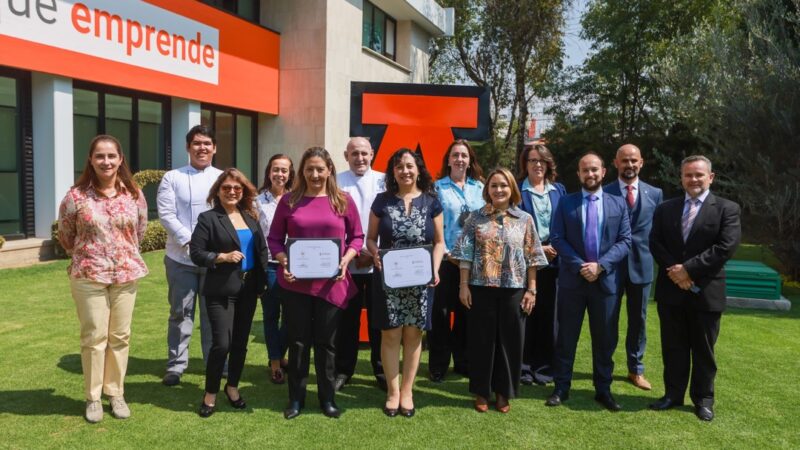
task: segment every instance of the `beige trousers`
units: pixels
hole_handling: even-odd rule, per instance
[[[105,284],[83,279],[71,279],[71,289],[80,325],[81,359],[85,385],[86,400],[99,401],[103,392],[108,396],[121,396],[124,392],[124,377],[127,369],[131,324],[138,282],[134,281],[122,284]]]

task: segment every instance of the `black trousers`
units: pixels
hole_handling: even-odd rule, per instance
[[[432,329],[427,332],[427,338],[429,353],[429,372],[434,373],[446,374],[450,361],[451,353],[455,371],[467,374],[469,365],[467,350],[467,327],[466,310],[458,299],[460,275],[458,266],[443,260],[439,272],[440,282],[436,288],[433,302],[432,323]],[[452,331],[450,325],[450,312],[454,313],[454,319]]]
[[[516,397],[519,387],[526,315],[522,313],[520,303],[524,294],[524,289],[469,286],[472,297],[472,306],[467,315],[470,333],[468,339],[469,361],[469,389],[471,393],[489,399],[492,391],[508,398]]]
[[[284,289],[284,318],[287,329],[288,359],[288,384],[290,401],[299,401],[302,407],[305,402],[306,391],[310,362],[310,352],[313,344],[319,402],[329,402],[334,400],[335,360],[335,344],[337,330],[342,310],[321,298]]]
[[[553,362],[557,321],[556,316],[556,301],[558,269],[546,267],[537,271],[536,285],[537,289],[536,304],[531,315],[526,320],[525,340],[522,364],[522,372],[531,374],[542,382],[552,381]]]
[[[361,308],[366,307],[368,324],[372,325],[372,274],[352,274],[352,278],[358,289],[356,296],[350,300],[346,309],[342,312],[336,339],[336,374],[345,375],[349,378],[353,376],[357,362],[359,346],[359,334],[361,323]],[[380,357],[381,347],[381,331],[369,326],[370,360],[374,376],[383,374],[383,370]]]
[[[205,391],[209,393],[218,393],[226,360],[228,361],[228,369],[227,384],[233,387],[237,387],[241,377],[245,361],[252,322],[257,302],[257,297],[255,277],[250,277],[245,283],[238,296],[232,297],[206,296],[206,311],[211,326],[212,338],[206,369]]]
[[[682,402],[691,376],[690,397],[694,405],[712,407],[714,402],[714,381],[717,369],[714,353],[714,346],[720,332],[721,312],[699,311],[687,306],[666,305],[658,301],[657,307],[660,323],[665,390],[665,396],[677,402]]]

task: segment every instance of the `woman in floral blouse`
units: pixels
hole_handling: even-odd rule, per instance
[[[497,410],[505,414],[510,410],[509,399],[516,396],[520,380],[525,318],[532,310],[536,301],[536,269],[548,264],[531,216],[515,206],[520,203],[520,193],[512,174],[507,169],[495,169],[489,175],[483,191],[486,206],[470,214],[451,254],[453,258],[459,260],[460,274],[460,301],[469,311],[467,317],[470,378],[469,389],[476,396],[474,406],[477,411],[486,413],[491,392],[495,393]]]
[[[117,139],[106,134],[93,138],[83,173],[60,204],[58,229],[60,245],[73,257],[68,269],[72,295],[76,306],[81,332],[81,358],[85,384],[86,407],[85,418],[91,423],[102,421],[103,411],[100,399],[103,392],[109,397],[112,415],[120,420],[129,417],[130,411],[124,399],[124,378],[127,368],[131,321],[139,279],[147,274],[148,270],[139,252],[139,246],[147,225],[147,207],[144,195],[135,182],[124,158],[121,146]]]

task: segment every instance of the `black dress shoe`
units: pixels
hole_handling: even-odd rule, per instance
[[[384,374],[379,374],[375,376],[376,382],[378,386],[382,391],[387,392],[388,390],[387,381]]]
[[[181,374],[174,372],[167,372],[162,379],[162,383],[166,386],[175,386],[179,384],[181,379]]]
[[[213,405],[206,405],[204,400],[205,399],[201,400],[201,405],[198,411],[199,416],[203,418],[207,418],[211,416],[215,411],[215,406]]]
[[[595,400],[602,405],[608,410],[612,412],[616,412],[621,410],[621,406],[616,402],[614,398],[610,392],[605,392],[603,393],[597,393],[595,396]]]
[[[226,383],[224,387],[224,391],[227,398],[231,406],[236,409],[245,409],[246,407],[246,403],[240,393],[238,400],[233,400],[228,392],[227,387],[228,389],[228,384]]]
[[[347,377],[349,376],[342,374],[340,374],[335,377],[334,382],[334,390],[337,391],[341,390],[349,381],[350,377]]]
[[[533,384],[534,383],[534,379],[533,375],[529,373],[526,373],[521,375],[520,382],[521,384],[529,386]]]
[[[284,418],[288,420],[295,418],[300,415],[301,407],[300,402],[296,401],[290,401],[284,411]]]
[[[415,414],[415,408],[413,408],[407,409],[401,406],[399,411],[401,415],[407,418],[412,418]]]
[[[429,378],[432,382],[437,383],[442,383],[444,380],[444,376],[442,373],[436,372],[432,372],[429,374]]]
[[[700,420],[705,421],[712,421],[714,417],[714,413],[711,407],[701,406],[695,406],[695,414]]]
[[[341,412],[333,401],[329,402],[322,402],[320,406],[323,413],[326,417],[339,419]]]
[[[567,392],[557,389],[545,400],[545,405],[553,407],[556,406],[561,406],[562,402],[568,400],[569,396]]]
[[[391,418],[395,417],[398,415],[399,409],[397,408],[389,408],[385,406],[384,406],[382,410],[385,415]]]
[[[657,411],[661,411],[670,409],[674,407],[681,406],[683,405],[683,402],[674,401],[674,400],[666,396],[665,396],[652,403],[649,405],[649,409]]]

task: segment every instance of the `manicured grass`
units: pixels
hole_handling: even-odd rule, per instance
[[[465,378],[450,375],[442,385],[434,385],[423,376],[417,380],[415,402],[419,412],[413,419],[385,417],[380,411],[384,395],[372,383],[366,351],[362,351],[355,381],[336,397],[345,414],[339,420],[326,419],[317,409],[313,375],[305,414],[290,422],[280,415],[287,399],[286,387],[269,383],[259,308],[241,389],[250,407],[244,412],[235,411],[220,397],[218,412],[207,421],[196,416],[204,380],[198,338],[192,342],[190,368],[179,387],[167,388],[159,383],[164,371],[167,307],[162,251],[145,255],[151,274],[141,282],[135,313],[126,394],[133,413],[131,420],[117,421],[107,413],[102,423],[90,426],[83,419],[83,386],[79,354],[78,324],[65,273],[66,260],[24,269],[0,270],[0,448],[286,448],[362,448],[366,447],[417,448],[495,447],[516,448],[800,448],[800,435],[797,431],[800,403],[797,381],[800,365],[800,290],[790,288],[783,293],[795,302],[791,313],[731,310],[724,314],[718,348],[716,421],[702,424],[688,406],[663,413],[648,411],[647,404],[663,394],[658,320],[653,303],[648,321],[649,342],[645,363],[655,390],[645,393],[626,383],[623,350],[616,351],[617,377],[612,389],[625,410],[614,415],[601,409],[593,400],[588,324],[584,325],[571,397],[562,408],[546,408],[542,403],[553,387],[522,387],[522,397],[514,400],[508,416],[492,411],[483,415],[473,412]],[[425,353],[420,373],[427,373]]]

